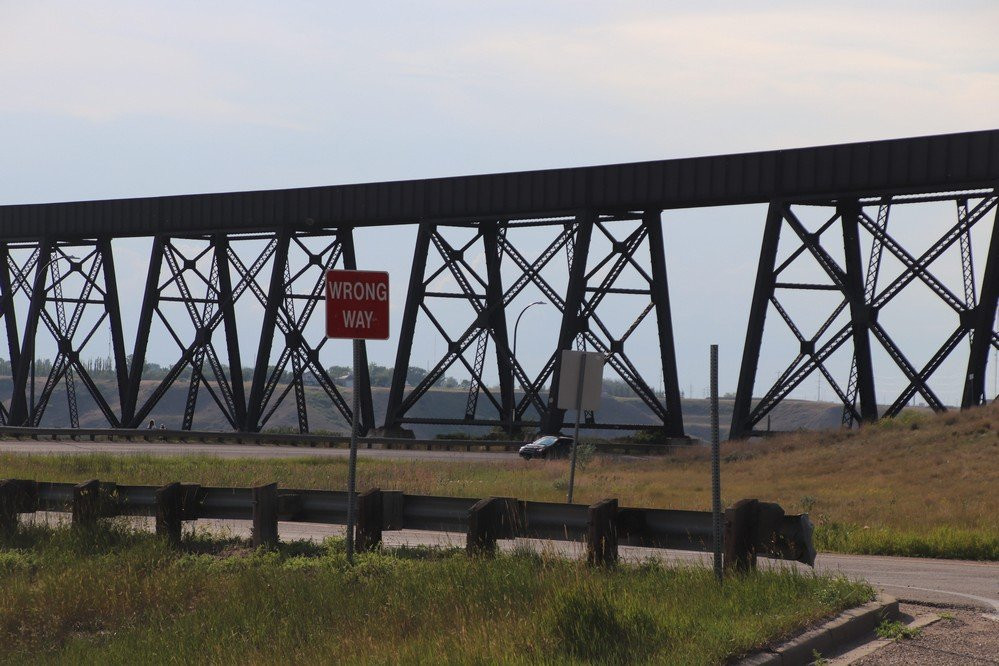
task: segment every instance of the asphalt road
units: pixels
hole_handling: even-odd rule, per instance
[[[141,442],[42,441],[22,441],[0,441],[0,452],[40,454],[79,454],[110,453],[126,455],[138,454],[160,456],[207,455],[225,458],[294,458],[306,456],[329,457],[348,457],[348,448],[323,448],[245,444]],[[459,461],[499,461],[516,459],[517,453],[490,452],[439,451],[359,448],[358,455],[362,457],[405,460],[410,459]]]
[[[862,578],[893,597],[925,603],[970,606],[999,614],[999,564],[949,560],[835,554],[823,553],[817,557],[816,569],[821,572],[838,572],[852,578]],[[305,448],[227,444],[169,443],[3,441],[0,445],[0,452],[44,454],[82,454],[97,453],[142,454],[170,456],[200,454],[224,457],[282,458],[308,456],[339,457],[348,455],[347,449]],[[516,454],[361,449],[359,455],[372,458],[440,460],[509,460]],[[386,545],[464,545],[464,535],[414,531],[385,532]],[[710,563],[710,554],[622,547],[622,559],[634,561],[651,558]],[[320,539],[343,532],[343,527],[306,523],[280,523],[280,531],[282,539]],[[577,557],[583,556],[582,545],[573,543],[519,540],[541,550]],[[240,536],[249,536],[249,521],[203,521],[196,523],[199,527],[228,530]],[[773,562],[768,566],[803,566],[784,562]],[[506,542],[503,547],[512,548],[515,542]]]

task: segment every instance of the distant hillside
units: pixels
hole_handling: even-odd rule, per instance
[[[786,400],[772,412],[770,425],[773,430],[822,429],[836,427],[840,424],[841,408],[838,404],[812,401]],[[435,417],[454,418],[464,413],[468,393],[460,389],[433,389],[410,411],[410,416],[421,418]],[[605,395],[597,417],[598,421],[608,423],[655,424],[651,413],[639,398],[619,398]],[[307,387],[306,392],[310,430],[349,432],[349,426],[333,409],[324,393],[317,387]],[[157,424],[163,423],[169,428],[180,428],[187,395],[186,385],[178,383],[164,397],[150,416]],[[710,439],[709,401],[705,399],[685,399],[682,406],[687,435],[702,439]],[[230,430],[229,425],[207,392],[201,389],[195,419],[195,428],[201,430]],[[70,422],[65,390],[61,387],[54,392],[42,424],[52,427],[67,427]],[[107,422],[82,385],[78,383],[77,392],[81,427],[103,427]],[[267,423],[266,429],[298,428],[293,392],[285,400]],[[431,438],[439,434],[463,432],[474,435],[486,432],[485,427],[413,425],[409,428],[420,438]],[[373,395],[376,423],[383,423],[388,396],[388,388],[373,388]],[[722,438],[726,438],[731,418],[732,399],[722,399],[720,403],[720,429]],[[99,389],[116,412],[118,400],[111,383],[99,382]],[[586,429],[588,435],[598,437],[617,437],[627,433],[619,430]],[[1,377],[0,395],[8,404],[12,386],[9,377]],[[484,396],[479,400],[479,416],[486,417],[491,406]],[[143,396],[151,394],[158,382],[144,382]],[[346,399],[350,403],[350,388],[340,388]],[[35,395],[40,394],[43,382],[39,380]],[[567,427],[571,427],[572,413],[567,415]]]

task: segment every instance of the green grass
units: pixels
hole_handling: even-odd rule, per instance
[[[817,525],[814,536],[816,548],[820,551],[912,557],[941,557],[972,560],[999,561],[999,533],[965,528],[947,527],[936,527],[922,531],[883,527],[875,528],[835,523]]]
[[[240,541],[187,536],[180,550],[173,550],[156,537],[113,526],[90,532],[26,526],[0,543],[0,662],[103,663],[275,663],[616,663],[650,660],[659,663],[718,663],[790,634],[840,610],[866,602],[874,594],[866,584],[787,571],[762,572],[716,584],[709,569],[649,563],[596,571],[581,563],[520,552],[491,559],[471,559],[455,550],[412,549],[362,555],[354,568],[347,566],[341,542],[284,544],[277,552],[253,551]]]

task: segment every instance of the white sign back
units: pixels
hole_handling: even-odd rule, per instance
[[[576,410],[578,405],[581,410],[596,410],[600,407],[602,387],[602,374],[604,359],[601,353],[569,350],[562,350],[557,407],[564,410]],[[582,390],[580,391],[580,375],[582,371]]]

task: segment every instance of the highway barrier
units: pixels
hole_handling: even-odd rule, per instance
[[[606,499],[591,505],[542,502],[496,497],[481,499],[416,495],[373,488],[358,495],[357,549],[366,551],[380,545],[383,530],[424,530],[466,534],[467,552],[479,555],[494,552],[499,539],[525,538],[585,542],[590,563],[611,566],[617,559],[619,545],[707,552],[713,549],[711,512],[619,507],[616,499]],[[347,492],[331,490],[280,489],[276,483],[250,488],[225,488],[173,482],[164,486],[140,486],[90,480],[79,484],[10,480],[0,481],[0,530],[9,532],[17,527],[19,514],[41,511],[71,512],[74,527],[91,527],[101,518],[119,516],[154,516],[157,534],[179,543],[183,521],[202,519],[229,519],[252,520],[252,543],[257,546],[275,546],[278,541],[278,521],[346,525]],[[779,505],[752,500],[742,500],[726,511],[723,548],[727,570],[735,572],[754,568],[758,556],[815,564],[811,522],[807,514],[787,516]]]
[[[258,445],[295,446],[307,448],[345,448],[349,446],[350,435],[219,432],[157,429],[99,428],[53,428],[0,426],[0,439],[56,441],[64,440],[75,441],[179,442]],[[517,452],[525,442],[509,440],[454,439],[421,439],[370,436],[358,439],[358,448],[367,449],[484,452]],[[691,445],[695,440],[683,438],[671,440],[671,444],[620,442],[594,442],[596,450],[603,453],[635,455],[663,455]]]

